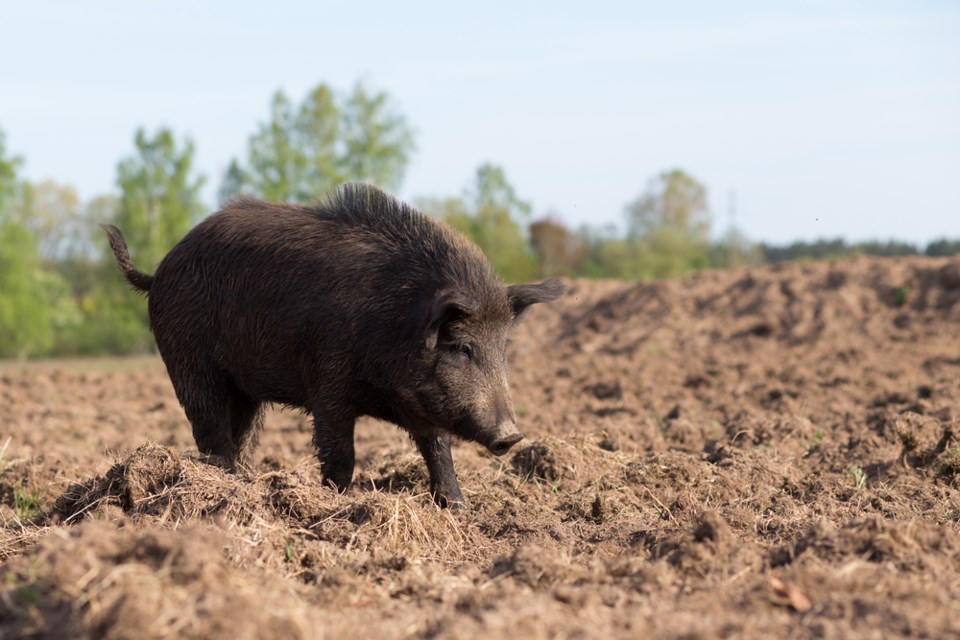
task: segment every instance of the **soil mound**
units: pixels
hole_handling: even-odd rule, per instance
[[[275,578],[243,572],[227,561],[216,533],[203,527],[189,527],[173,531],[141,531],[117,529],[105,523],[91,522],[47,536],[35,551],[27,557],[15,559],[0,571],[3,595],[0,599],[0,625],[5,637],[84,638],[277,638],[310,638],[319,620],[299,598]]]
[[[920,259],[894,261],[862,258],[836,263],[787,264],[761,269],[703,272],[681,281],[665,281],[628,286],[567,317],[563,337],[578,347],[617,354],[630,352],[667,327],[679,337],[706,336],[713,340],[772,339],[791,345],[805,345],[825,338],[855,334],[879,342],[917,339],[931,320],[960,320],[960,261]]]
[[[113,466],[105,475],[69,487],[56,499],[52,515],[68,523],[111,507],[118,507],[129,515],[152,515],[176,521],[196,519],[211,516],[223,516],[240,523],[248,522],[253,513],[256,501],[250,486],[239,477],[225,472],[219,468],[186,458],[170,448],[154,443],[148,443],[140,447],[129,457]]]

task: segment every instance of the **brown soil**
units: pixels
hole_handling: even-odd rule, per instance
[[[401,637],[477,638],[958,637],[960,628],[960,260],[858,260],[703,273],[684,280],[642,284],[577,281],[564,301],[533,311],[516,334],[512,360],[514,395],[526,440],[501,460],[466,442],[453,452],[469,509],[453,513],[435,508],[427,494],[425,468],[406,437],[392,426],[369,421],[358,427],[356,485],[343,497],[320,487],[307,418],[295,411],[270,412],[254,472],[232,475],[198,461],[189,429],[158,359],[5,364],[0,374],[0,637],[136,638]]]

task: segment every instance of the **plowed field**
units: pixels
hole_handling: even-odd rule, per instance
[[[437,509],[429,498],[425,468],[408,437],[391,425],[366,420],[358,426],[356,484],[343,496],[320,486],[309,418],[292,410],[271,410],[252,472],[229,474],[199,461],[190,431],[159,358],[1,364],[0,375],[0,637],[132,638],[577,638],[864,637],[960,637],[960,260],[863,259],[702,273],[683,280],[640,284],[575,281],[565,299],[532,311],[516,333],[511,355],[512,387],[524,441],[499,459],[472,443],[457,443],[453,453],[468,507],[458,513]]]

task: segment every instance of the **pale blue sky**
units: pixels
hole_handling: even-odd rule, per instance
[[[296,100],[322,80],[347,91],[359,77],[390,93],[417,133],[418,148],[399,194],[403,197],[458,195],[483,161],[501,163],[520,195],[533,202],[535,214],[554,209],[569,225],[622,223],[623,209],[662,168],[682,167],[707,185],[719,229],[727,224],[728,192],[736,190],[738,224],[753,239],[777,242],[839,236],[854,240],[894,237],[921,243],[940,236],[960,237],[960,2],[592,2],[586,3],[246,2],[0,2],[0,127],[6,132],[8,150],[25,156],[28,179],[52,178],[77,188],[84,198],[114,189],[116,161],[130,152],[135,127],[165,125],[196,140],[198,168],[208,176],[207,200],[211,203],[228,160],[242,153],[248,136],[267,114],[269,98],[280,87]]]

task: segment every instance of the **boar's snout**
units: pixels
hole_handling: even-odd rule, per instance
[[[514,445],[523,439],[522,435],[518,430],[515,423],[511,422],[501,423],[493,439],[487,446],[488,450],[496,456],[501,456],[508,452]]]

